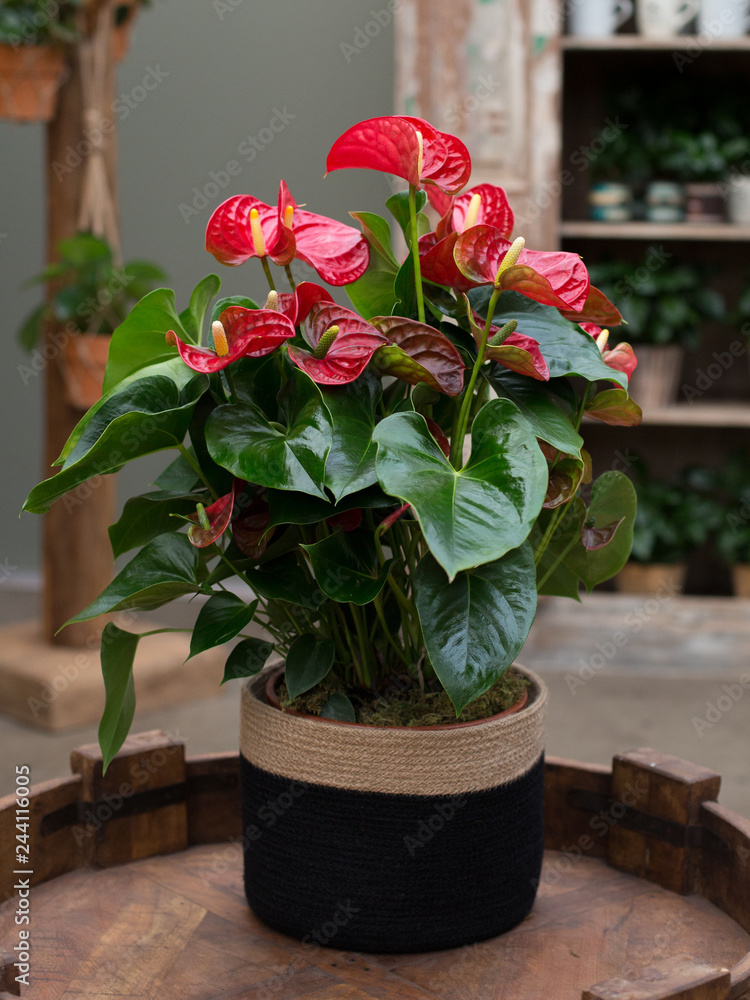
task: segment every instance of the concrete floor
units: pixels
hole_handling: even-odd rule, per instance
[[[587,762],[609,764],[614,754],[639,746],[648,746],[712,768],[723,776],[721,803],[750,817],[750,600],[678,598],[647,603],[646,599],[594,594],[579,607],[554,599],[543,604],[521,660],[546,678],[551,696],[547,743],[547,753]],[[189,754],[234,750],[238,744],[239,682],[230,682],[210,698],[137,713],[132,731],[162,729],[184,740]],[[55,733],[32,729],[0,714],[0,795],[10,792],[15,763],[29,763],[34,783],[66,775],[71,749],[96,740],[96,724]],[[34,594],[0,591],[0,622],[11,622],[34,616],[37,603]]]

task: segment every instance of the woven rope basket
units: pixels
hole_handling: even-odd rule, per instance
[[[265,673],[245,686],[242,703],[241,752],[246,894],[253,909],[266,923],[307,943],[371,952],[410,952],[455,947],[493,936],[513,927],[528,914],[534,899],[542,860],[543,727],[548,692],[541,678],[519,667],[530,679],[528,705],[519,712],[457,727],[385,728],[339,723],[285,713],[265,703]]]

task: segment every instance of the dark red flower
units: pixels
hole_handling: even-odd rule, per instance
[[[372,360],[381,373],[393,375],[410,384],[426,383],[439,392],[452,396],[458,395],[463,389],[464,365],[459,352],[444,334],[430,326],[411,319],[394,316],[372,317],[371,324],[388,338],[388,343],[379,349]]]
[[[594,338],[602,355],[602,360],[610,367],[626,374],[629,378],[637,366],[637,359],[631,345],[625,342],[618,343],[612,350],[607,348],[609,330],[603,330],[594,323],[583,323],[582,328]]]
[[[234,196],[223,203],[213,213],[207,227],[206,248],[219,262],[231,266],[239,265],[252,257],[269,257],[276,265],[284,266],[297,258],[313,267],[324,280],[335,286],[350,284],[363,274],[369,262],[369,245],[361,232],[340,222],[299,209],[283,179],[280,184],[278,206],[270,206],[249,195]]]
[[[423,119],[406,116],[389,116],[367,120],[352,127],[336,140],[328,155],[327,168],[328,172],[344,168],[361,168],[378,170],[401,177],[418,189],[423,184],[431,184],[450,194],[460,191],[468,181],[471,171],[470,156],[465,146],[457,137],[439,131]]]
[[[221,370],[242,357],[261,357],[273,352],[286,340],[295,335],[293,323],[280,312],[268,309],[255,310],[237,306],[230,306],[222,312],[219,319],[212,324],[214,351],[183,342],[172,330],[166,334],[167,343],[176,345],[183,361],[195,371],[208,374]]]
[[[317,383],[328,385],[340,385],[354,381],[362,372],[377,349],[388,342],[386,338],[357,314],[332,302],[316,302],[309,307],[306,315],[299,317],[303,337],[309,346],[309,351],[290,345],[288,351],[290,359]]]
[[[485,225],[495,227],[507,240],[511,236],[514,225],[514,214],[509,204],[505,190],[501,187],[485,183],[474,187],[456,196],[451,197],[432,186],[427,190],[429,201],[441,217],[436,228],[436,236],[441,239],[453,232],[460,233],[476,225]]]
[[[188,536],[191,543],[196,547],[202,548],[213,544],[218,538],[222,536],[229,524],[231,517],[236,493],[243,482],[234,478],[231,492],[219,498],[215,502],[198,513],[188,515],[190,519],[195,522],[188,530]]]
[[[465,277],[477,285],[491,284],[495,289],[516,291],[543,304],[579,313],[588,299],[590,281],[586,267],[578,255],[565,252],[547,252],[526,250],[522,240],[510,242],[494,227],[476,226],[459,235],[455,243],[454,257],[458,268]]]

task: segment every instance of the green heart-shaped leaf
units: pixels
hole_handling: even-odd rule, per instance
[[[613,534],[608,532],[609,542],[602,547],[594,549],[586,549],[580,538],[565,559],[566,565],[579,576],[589,592],[598,584],[612,577],[623,567],[631,552],[633,541],[633,532],[637,503],[635,488],[628,477],[618,471],[609,471],[601,475],[593,485],[591,499],[586,516],[586,526],[604,531],[616,522],[620,522]]]
[[[365,372],[357,379],[348,385],[322,390],[324,404],[330,416],[332,425],[332,442],[325,466],[325,484],[337,500],[377,483],[375,468],[376,446],[372,440],[376,409],[381,393],[381,381],[369,372]]]
[[[568,398],[563,396],[556,385],[542,384],[509,371],[495,364],[488,380],[499,396],[512,400],[533,428],[536,436],[566,454],[579,456],[584,441],[571,424],[575,411]]]
[[[260,672],[274,649],[272,644],[264,640],[254,637],[248,637],[237,644],[232,651],[226,661],[224,675],[221,684],[231,680],[254,675]]]
[[[135,380],[118,388],[97,407],[95,412],[90,411],[74,431],[66,448],[67,453],[61,470],[53,477],[37,485],[28,496],[23,509],[36,513],[47,512],[53,502],[92,477],[117,471],[128,462],[147,454],[179,445],[183,441],[195,406],[208,384],[206,376],[194,376],[182,392],[170,378],[160,375]],[[75,438],[75,445],[68,447]]]
[[[337,692],[330,695],[320,711],[320,717],[327,718],[348,722],[356,722],[356,717],[353,705],[350,700],[346,695]]]
[[[316,543],[300,546],[308,553],[316,579],[321,589],[329,598],[340,603],[353,603],[361,606],[371,603],[383,589],[393,560],[388,560],[382,567],[378,565],[371,533],[364,531],[337,532]]]
[[[132,609],[149,610],[159,607],[182,595],[200,591],[202,568],[198,551],[192,546],[186,534],[163,534],[144,546],[95,600],[69,622],[85,621],[107,612]]]
[[[386,220],[377,214],[368,212],[349,212],[350,216],[360,223],[364,234],[371,248],[375,250],[382,258],[392,264],[394,268],[398,268],[398,262],[393,252],[390,226]]]
[[[526,640],[536,612],[536,574],[531,547],[526,543],[500,559],[460,574],[451,582],[431,554],[426,555],[418,565],[415,578],[416,602],[428,655],[440,681],[459,713],[469,703],[486,691],[512,663]]]
[[[194,625],[188,659],[206,650],[225,643],[237,636],[253,619],[258,604],[257,600],[248,604],[238,596],[229,592],[219,591],[211,596],[201,609]]]
[[[319,639],[307,632],[293,641],[287,655],[285,669],[285,681],[290,698],[294,699],[312,688],[326,677],[333,664],[335,649],[333,639]]]
[[[462,570],[495,560],[521,544],[527,537],[542,505],[547,485],[547,465],[533,431],[514,404],[504,398],[488,401],[473,422],[471,455],[463,470],[454,470],[429,432],[425,418],[415,412],[390,415],[375,428],[374,437],[378,445],[376,468],[384,491],[411,504],[433,555],[452,579]]]
[[[621,388],[614,388],[597,393],[586,407],[586,414],[609,425],[618,426],[638,426],[642,419],[642,410],[634,400],[630,398],[626,390]]]
[[[195,512],[197,502],[202,499],[204,503],[210,503],[205,495],[175,491],[161,490],[131,498],[126,502],[119,520],[108,528],[114,558],[117,558],[131,549],[143,546],[159,535],[172,531],[177,531],[185,523],[177,515],[185,516]]]
[[[289,414],[289,424],[284,431],[275,427],[255,408],[247,404],[222,405],[216,408],[207,420],[205,433],[208,451],[215,462],[238,478],[266,487],[308,493],[325,499],[325,468],[332,437],[331,421],[317,388],[311,380],[300,373],[300,377],[294,377],[294,412]]]

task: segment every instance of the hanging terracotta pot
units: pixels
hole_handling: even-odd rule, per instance
[[[132,28],[139,10],[140,0],[123,0],[115,5],[115,21],[112,32],[112,52],[115,62],[119,63],[123,61],[129,49],[131,41]]]
[[[63,373],[66,389],[66,401],[74,408],[86,411],[101,398],[106,363],[111,339],[109,335],[97,334],[70,335],[65,344],[63,359]]]
[[[57,94],[65,76],[65,63],[63,49],[50,46],[13,46],[0,44],[0,117],[18,122],[45,122],[51,120],[55,111]]]

